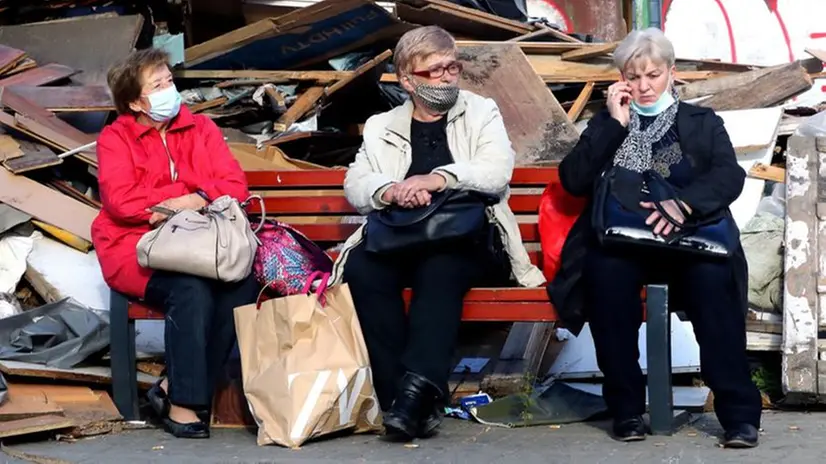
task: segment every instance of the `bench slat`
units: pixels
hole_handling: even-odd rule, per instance
[[[341,187],[346,173],[346,169],[338,169],[322,170],[300,170],[288,171],[284,170],[264,171],[252,171],[246,172],[248,184],[254,189],[288,187],[316,188],[325,187]],[[510,184],[512,187],[529,186],[543,186],[552,181],[559,181],[557,166],[547,167],[515,167]]]
[[[469,291],[465,299],[463,314],[463,320],[488,321],[513,321],[517,320],[534,321],[551,321],[556,320],[556,312],[549,302],[546,290],[542,288],[476,288]],[[129,318],[134,319],[163,319],[163,313],[137,302],[131,302],[129,308]],[[409,303],[412,293],[408,288],[404,293],[404,300]]]
[[[264,197],[264,206],[266,214],[295,215],[344,214],[358,214],[343,195],[325,195],[323,196],[284,196]],[[513,213],[537,214],[541,197],[541,194],[513,194],[508,201]],[[248,208],[249,213],[257,214],[261,212],[260,203],[254,200]]]
[[[292,223],[290,225],[300,231],[310,239],[314,241],[323,242],[341,242],[346,240],[361,224],[310,224]],[[539,238],[538,225],[535,223],[520,223],[519,228],[523,242],[538,242]]]

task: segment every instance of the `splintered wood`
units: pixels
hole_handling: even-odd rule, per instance
[[[578,140],[578,133],[568,118],[566,113],[554,96],[534,71],[518,45],[510,43],[461,47],[458,56],[465,66],[460,83],[462,88],[493,99],[498,105],[509,136],[514,147],[517,165],[544,164],[561,160],[572,148]]]

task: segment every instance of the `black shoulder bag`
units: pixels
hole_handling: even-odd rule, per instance
[[[499,202],[500,197],[475,191],[447,189],[441,192],[433,192],[430,206],[416,208],[404,208],[394,205],[369,213],[367,219],[365,248],[368,252],[383,253],[406,251],[434,245],[476,239],[485,235],[489,224],[487,209]]]

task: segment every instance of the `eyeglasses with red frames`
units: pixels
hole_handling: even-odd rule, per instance
[[[424,78],[435,79],[441,78],[446,71],[451,75],[456,75],[462,72],[463,67],[462,62],[454,61],[444,65],[438,65],[425,70],[415,71],[411,71],[411,74]]]

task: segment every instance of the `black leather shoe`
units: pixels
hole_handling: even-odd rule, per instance
[[[170,404],[167,394],[161,387],[162,379],[160,379],[149,389],[146,395],[150,405],[153,410],[158,416],[160,418],[165,418],[169,416]]]
[[[191,423],[182,424],[166,417],[163,420],[165,430],[169,433],[178,438],[183,438],[200,439],[209,438],[210,434],[208,425],[202,421]]]
[[[410,440],[426,430],[432,434],[438,423],[433,427],[433,421],[424,420],[426,426],[422,427],[422,411],[432,411],[435,399],[439,397],[441,393],[437,387],[425,378],[409,371],[402,379],[395,399],[390,409],[384,418],[384,424],[388,437]],[[440,423],[438,415],[436,420]]]
[[[626,419],[615,421],[613,427],[613,431],[616,439],[626,442],[646,440],[646,427],[642,417],[640,415]]]
[[[722,443],[725,448],[755,448],[758,444],[759,436],[759,432],[757,428],[750,424],[740,424],[725,431],[724,437]]]
[[[420,420],[418,430],[416,434],[417,438],[429,438],[435,435],[439,426],[442,424],[442,416],[437,405],[434,401],[433,407],[424,410],[429,412]]]

